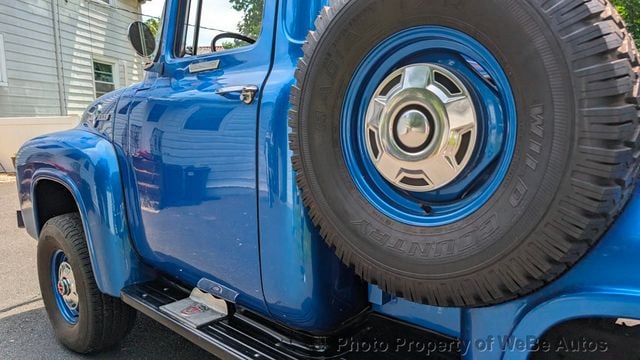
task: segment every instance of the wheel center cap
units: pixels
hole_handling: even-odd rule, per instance
[[[411,152],[417,152],[422,150],[428,145],[428,141],[432,130],[428,115],[420,110],[414,109],[410,109],[401,114],[397,121],[395,129],[395,136],[399,146],[400,146],[405,150]]]
[[[65,296],[69,295],[71,291],[69,282],[66,278],[62,278],[64,279],[59,280],[57,286],[58,292],[61,294],[59,295]]]
[[[373,96],[366,113],[364,131],[368,154],[380,174],[389,182],[401,189],[413,192],[428,192],[440,189],[453,182],[461,174],[472,159],[478,134],[478,120],[471,94],[458,76],[440,65],[424,63],[406,66],[391,73],[379,86]]]

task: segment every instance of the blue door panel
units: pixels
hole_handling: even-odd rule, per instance
[[[269,72],[272,45],[273,23],[265,20],[263,34],[258,43],[251,47],[187,58],[174,58],[168,50],[162,54],[164,68],[156,79],[149,78],[137,92],[130,107],[128,146],[130,164],[135,176],[140,216],[139,226],[135,227],[133,236],[136,248],[145,261],[161,271],[193,286],[203,277],[217,282],[238,292],[237,302],[260,312],[267,313],[261,286],[256,183],[256,137],[258,118],[258,99],[249,105],[241,102],[239,93],[222,95],[217,92],[224,88],[253,85],[261,88]],[[217,69],[196,73],[189,72],[189,65],[206,61],[220,61]],[[266,4],[266,20],[275,13],[275,5]],[[168,41],[166,49],[174,48]]]

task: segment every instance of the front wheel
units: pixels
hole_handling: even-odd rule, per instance
[[[119,299],[100,293],[94,278],[81,220],[78,214],[68,214],[53,218],[44,225],[39,239],[37,257],[40,288],[45,307],[57,338],[64,346],[78,353],[89,353],[102,351],[115,345],[131,330],[137,313]]]

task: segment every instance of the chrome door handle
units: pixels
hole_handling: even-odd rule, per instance
[[[255,99],[256,95],[258,91],[258,86],[252,85],[247,85],[243,86],[236,86],[224,87],[217,90],[214,92],[218,95],[224,96],[226,97],[237,94],[239,95],[239,100],[248,105],[252,104]]]

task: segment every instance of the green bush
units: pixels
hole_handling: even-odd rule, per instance
[[[613,2],[616,6],[621,15],[624,17],[626,22],[629,29],[634,35],[636,41],[640,41],[640,0],[613,0]]]

